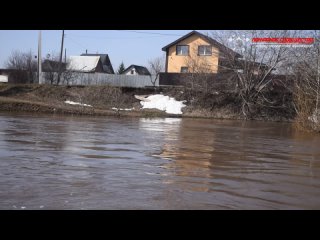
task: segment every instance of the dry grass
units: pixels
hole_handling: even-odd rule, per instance
[[[113,107],[120,108],[131,108],[133,104],[137,102],[135,98],[128,94],[122,93],[122,89],[108,86],[92,86],[88,87],[43,85],[20,85],[0,85],[0,101],[1,103],[0,110],[7,111],[27,111],[53,113],[63,113],[97,115],[113,115],[117,116],[128,115],[137,115],[137,113],[120,113],[110,109]],[[94,108],[65,104],[66,99],[67,100],[84,103],[92,105]]]
[[[315,110],[315,98],[313,95],[302,89],[297,89],[295,95],[295,99],[294,99],[297,110],[297,115],[295,119],[295,127],[301,130],[320,132],[320,122],[316,123],[310,120],[310,117],[314,114]]]
[[[92,86],[82,87],[72,86],[38,85],[7,85],[3,86],[0,86],[0,96],[6,97],[10,97],[32,101],[38,101],[57,104],[62,103],[67,100],[88,104],[92,105],[97,108],[110,108],[114,107],[121,108],[132,107],[133,102],[137,102],[133,95],[123,93],[121,88],[114,87],[108,86]]]
[[[171,116],[158,110],[140,110],[141,106],[140,101],[134,98],[134,95],[145,95],[159,93],[173,97],[179,101],[186,100],[187,107],[183,108],[183,117],[193,117],[229,119],[243,119],[239,98],[235,92],[217,92],[204,94],[200,92],[191,91],[191,89],[175,87],[159,89],[156,91],[153,89],[136,89],[122,88],[107,86],[66,86],[44,85],[14,85],[0,84],[0,110],[11,111],[34,111],[43,112],[100,115],[133,116],[160,117],[166,117]],[[282,121],[292,118],[291,109],[275,108],[265,108],[261,107],[255,109],[255,114],[254,119],[272,121]],[[92,105],[93,108],[64,104],[66,100]],[[118,112],[110,109],[114,107],[117,108],[133,108],[137,111],[122,111]],[[291,100],[288,98],[285,102],[289,103]],[[279,99],[280,103],[283,100]]]

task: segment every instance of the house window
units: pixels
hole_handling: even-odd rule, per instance
[[[181,73],[187,73],[188,71],[188,67],[181,67]]]
[[[131,70],[131,75],[135,74],[134,73],[134,69]]]
[[[189,46],[187,45],[177,45],[176,48],[176,55],[180,55],[185,56],[189,55]]]
[[[209,45],[202,45],[198,46],[198,55],[203,56],[208,56],[212,55],[212,47]]]

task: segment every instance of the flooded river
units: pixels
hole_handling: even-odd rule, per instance
[[[0,209],[192,209],[320,209],[320,136],[295,131],[289,123],[248,122],[223,120],[189,119],[166,119],[83,117],[0,113]]]

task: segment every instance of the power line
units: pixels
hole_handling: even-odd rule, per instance
[[[81,44],[73,39],[73,38],[68,37],[68,39],[69,39],[76,44],[80,46],[85,48],[86,50],[87,48],[85,45]],[[69,33],[68,36],[70,35]]]
[[[146,32],[142,31],[128,30],[114,30],[116,31],[120,31],[124,32],[123,31],[136,33],[143,34],[151,34],[155,35],[170,36],[183,36],[179,34],[160,33],[156,32]]]
[[[156,36],[140,37],[101,37],[93,36],[83,35],[67,34],[75,37],[85,38],[98,39],[114,40],[121,39],[135,39],[152,38],[167,37],[171,37],[169,36]]]

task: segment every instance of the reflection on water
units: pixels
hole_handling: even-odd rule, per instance
[[[160,119],[122,119],[99,117],[83,117],[12,114],[0,113],[0,209],[7,209],[320,209],[320,136],[294,131],[290,124],[280,123],[251,122],[172,118]]]

